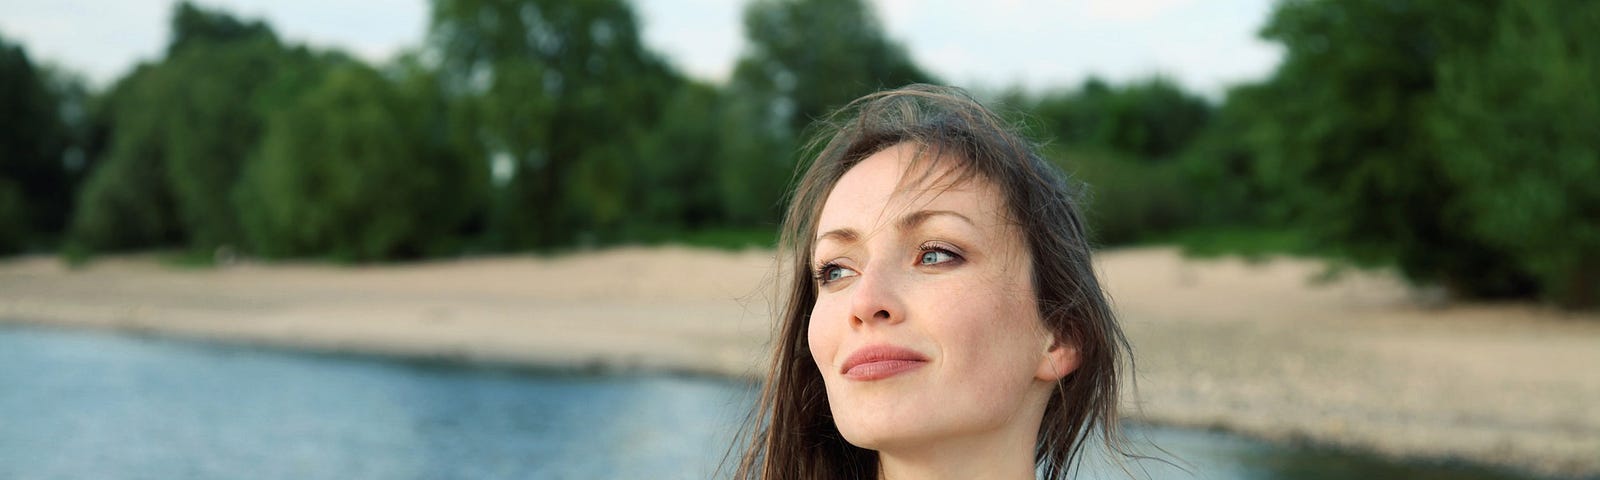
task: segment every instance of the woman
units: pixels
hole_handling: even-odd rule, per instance
[[[748,442],[734,476],[741,479],[883,478],[1066,478],[1088,440],[1097,436],[1119,452],[1117,417],[1119,370],[1127,344],[1094,275],[1086,234],[1074,194],[1060,173],[997,116],[956,89],[917,85],[864,97],[837,113],[814,145],[822,145],[803,174],[786,215],[779,247],[792,274],[775,338],[773,362],[755,412],[742,437]]]

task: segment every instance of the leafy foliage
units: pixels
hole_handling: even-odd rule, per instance
[[[1084,209],[1093,241],[1098,245],[1120,245],[1147,241],[1161,234],[1194,226],[1197,206],[1193,200],[1198,194],[1186,179],[1180,166],[1173,163],[1152,162],[1104,148],[1056,147],[1046,153],[1086,189]]]
[[[134,248],[167,244],[177,239],[198,250],[241,243],[242,237],[230,199],[244,162],[260,141],[266,110],[288,102],[320,75],[325,65],[347,60],[318,57],[307,50],[285,48],[264,25],[243,23],[219,13],[203,11],[187,3],[179,3],[173,19],[174,34],[168,57],[155,64],[141,65],[134,73],[118,82],[101,106],[98,120],[109,132],[95,163],[99,164],[80,194],[80,205],[71,234],[76,245],[87,250]]]
[[[1185,160],[1191,172],[1224,203],[1253,211],[1236,217],[1285,222],[1307,231],[1318,247],[1361,263],[1392,263],[1413,281],[1439,284],[1466,298],[1542,295],[1569,306],[1596,303],[1595,251],[1596,197],[1588,186],[1600,171],[1593,118],[1600,114],[1593,88],[1600,63],[1600,41],[1590,34],[1600,23],[1596,10],[1586,3],[1466,3],[1425,0],[1400,2],[1362,1],[1293,1],[1280,4],[1262,35],[1287,47],[1285,61],[1268,81],[1232,90],[1213,130],[1205,134]]]
[[[1258,93],[1260,110],[1254,112],[1259,144],[1253,145],[1259,177],[1280,193],[1292,216],[1312,230],[1316,238],[1326,241],[1360,262],[1397,262],[1404,273],[1417,280],[1435,281],[1480,276],[1511,278],[1515,272],[1479,261],[1495,253],[1464,233],[1462,221],[1450,217],[1448,201],[1455,196],[1454,187],[1442,181],[1445,169],[1431,143],[1426,141],[1423,125],[1434,83],[1432,66],[1442,52],[1439,46],[1456,45],[1482,31],[1481,24],[1432,15],[1437,9],[1421,3],[1357,2],[1296,2],[1282,4],[1262,34],[1285,44],[1288,52],[1283,65]],[[1509,294],[1525,287],[1519,280],[1480,293]]]
[[[1439,87],[1431,121],[1441,160],[1449,165],[1446,179],[1460,190],[1455,205],[1466,219],[1464,227],[1474,237],[1508,254],[1502,260],[1535,277],[1548,297],[1565,305],[1590,306],[1600,303],[1600,188],[1600,94],[1595,93],[1600,74],[1600,42],[1592,34],[1600,22],[1600,6],[1592,2],[1519,2],[1504,4],[1485,51],[1462,52],[1442,59],[1438,65]]]
[[[1092,76],[1078,90],[1055,92],[1032,102],[1015,93],[1009,101],[1030,105],[1033,116],[1041,121],[1042,134],[1053,139],[1075,145],[1097,146],[1133,155],[1142,159],[1159,160],[1174,157],[1190,144],[1206,126],[1212,114],[1212,107],[1205,100],[1187,92],[1167,78],[1155,77],[1118,87],[1113,87]]]
[[[0,36],[0,254],[20,251],[35,243],[38,236],[58,232],[65,222],[75,181],[73,171],[62,162],[72,137],[59,107],[64,101],[49,72],[35,65],[21,46],[13,45]]]
[[[750,98],[759,106],[766,127],[791,135],[797,134],[813,121],[867,93],[917,82],[931,82],[933,77],[915,65],[903,47],[885,36],[877,19],[862,0],[755,0],[746,7],[743,20],[748,46],[735,68],[732,88],[738,95]]]
[[[349,261],[421,256],[462,224],[473,203],[464,193],[482,189],[474,183],[486,181],[479,168],[451,155],[417,107],[427,104],[406,98],[397,88],[366,66],[350,65],[337,68],[324,79],[323,83],[272,117],[258,156],[252,158],[234,202],[255,250],[267,256],[329,255]]]
[[[875,90],[934,80],[886,33],[863,0],[753,0],[743,14],[747,45],[726,86],[691,81],[642,44],[638,21],[626,0],[435,0],[424,47],[376,68],[343,55],[286,44],[266,24],[179,2],[171,18],[173,35],[163,58],[141,65],[106,91],[92,94],[73,76],[34,65],[18,46],[0,45],[0,253],[46,245],[64,229],[72,252],[179,245],[201,252],[226,245],[259,255],[377,260],[484,250],[517,251],[583,245],[723,236],[747,244],[750,230],[774,229],[807,126],[845,103]],[[1593,92],[1600,65],[1600,8],[1583,1],[1461,3],[1442,0],[1286,0],[1277,6],[1261,36],[1285,46],[1285,60],[1267,80],[1234,88],[1217,105],[1160,76],[1114,86],[1093,77],[1074,89],[1000,94],[1064,169],[1088,184],[1089,222],[1101,245],[1174,239],[1217,245],[1240,244],[1338,255],[1356,262],[1395,265],[1408,277],[1471,297],[1542,296],[1568,306],[1600,304],[1600,191],[1589,186],[1600,174],[1600,96]]]
[[[505,248],[546,247],[616,234],[628,204],[631,146],[660,120],[664,102],[681,81],[668,65],[641,45],[636,18],[622,0],[440,0],[435,1],[428,42],[440,56],[445,84],[472,123],[466,125],[482,138],[475,150],[510,160],[490,218],[491,232]]]
[[[903,46],[887,37],[868,5],[860,0],[755,0],[747,5],[742,16],[747,45],[735,68],[728,88],[728,106],[718,128],[732,135],[724,135],[724,156],[714,178],[730,220],[746,224],[764,222],[775,226],[796,162],[794,157],[808,126],[860,96],[882,89],[935,81],[934,77],[916,65]]]

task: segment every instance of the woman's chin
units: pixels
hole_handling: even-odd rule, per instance
[[[883,423],[884,424],[859,425],[852,428],[841,427],[841,433],[847,442],[857,447],[876,451],[891,450],[913,444],[924,435],[920,435],[915,426],[909,425],[894,425]]]

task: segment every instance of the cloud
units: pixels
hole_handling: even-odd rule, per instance
[[[1083,5],[1083,13],[1090,18],[1100,20],[1130,22],[1147,20],[1179,10],[1190,5],[1194,0],[1084,0]]]
[[[720,82],[727,80],[743,43],[741,14],[744,2],[740,0],[639,0],[634,2],[641,26],[641,34],[648,47],[667,56],[670,61],[690,75],[707,81]]]
[[[13,42],[21,43],[35,62],[51,63],[85,74],[93,85],[102,86],[129,70],[138,60],[156,58],[165,44],[169,0],[130,0],[114,2],[96,2],[80,0],[8,0],[6,15],[0,15],[0,32]]]

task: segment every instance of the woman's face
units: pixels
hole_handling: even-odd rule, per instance
[[[814,257],[819,292],[807,330],[810,349],[825,382],[828,399],[838,429],[854,445],[875,450],[926,445],[938,440],[987,435],[1020,429],[1035,433],[1054,383],[1076,365],[1071,348],[1056,348],[1041,322],[1031,283],[1031,259],[1018,229],[1007,221],[998,189],[988,181],[975,178],[961,184],[901,185],[903,175],[912,182],[923,172],[905,172],[917,147],[902,143],[868,157],[848,171],[831,190],[821,213]],[[933,161],[929,183],[936,183],[951,162]]]

